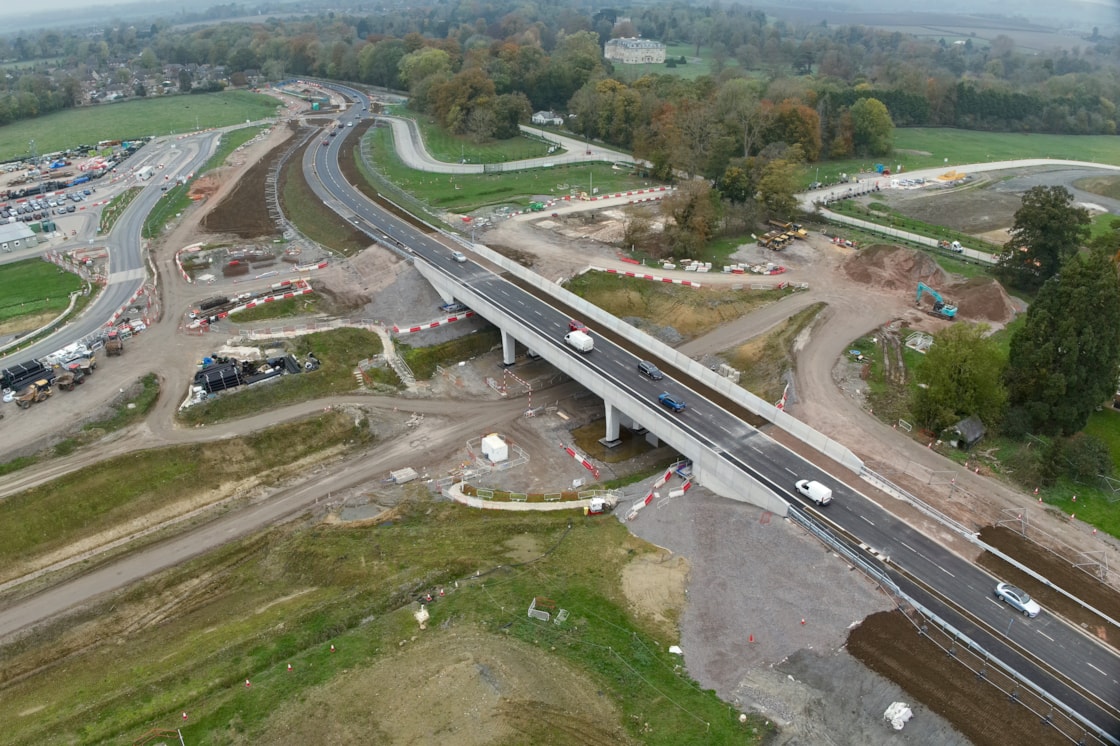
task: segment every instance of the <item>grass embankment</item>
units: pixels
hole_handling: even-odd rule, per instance
[[[637,317],[655,325],[665,321],[686,340],[699,336],[719,326],[739,318],[745,314],[781,298],[788,291],[736,290],[707,288],[695,289],[672,284],[651,282],[606,273],[586,272],[566,282],[565,288],[618,318]]]
[[[281,319],[305,316],[319,312],[319,297],[312,294],[262,304],[250,309],[242,310],[230,315],[231,321],[239,323],[252,322],[273,319]]]
[[[285,163],[281,174],[280,196],[285,217],[310,239],[345,256],[350,256],[364,249],[371,243],[370,239],[325,206],[322,201],[310,188],[303,173],[301,158],[294,156]],[[313,138],[307,147],[319,147],[317,138]]]
[[[399,505],[385,522],[274,529],[162,574],[87,615],[89,627],[47,630],[5,653],[7,686],[0,702],[0,717],[12,742],[131,742],[152,728],[180,728],[186,743],[361,741],[390,742],[406,734],[459,730],[445,703],[470,697],[480,674],[490,687],[521,684],[494,703],[493,688],[472,712],[472,728],[510,736],[502,743],[641,743],[651,746],[688,744],[758,744],[771,732],[757,715],[740,725],[737,712],[689,679],[667,648],[677,636],[673,622],[630,615],[622,577],[626,565],[655,551],[613,520],[564,515],[482,512],[420,498]],[[419,594],[448,590],[431,606],[428,630],[420,631],[411,616]],[[524,611],[535,596],[554,613],[563,608],[570,614],[562,623],[533,621]],[[45,665],[65,658],[66,666]]]
[[[279,102],[271,96],[243,91],[228,91],[210,94],[163,96],[56,112],[32,119],[13,122],[0,129],[0,161],[21,157],[27,153],[27,143],[34,138],[38,152],[51,152],[71,148],[79,144],[95,145],[98,141],[114,139],[127,140],[147,136],[159,136],[224,126],[274,117]]]
[[[358,442],[364,437],[346,414],[326,414],[220,442],[144,450],[94,464],[38,487],[8,497],[0,502],[0,565],[5,580],[17,576],[28,561],[68,547],[96,535],[167,510],[182,513],[223,496],[222,489],[250,476],[287,466],[310,455],[351,441]]]
[[[141,191],[141,187],[130,187],[116,196],[102,210],[99,226],[99,234],[106,234],[110,232],[118,219]]]
[[[794,367],[794,347],[798,336],[815,321],[818,315],[828,304],[816,303],[792,316],[776,328],[726,352],[722,356],[728,364],[740,371],[739,385],[764,400],[774,402],[781,398],[785,385],[785,374]]]
[[[345,328],[296,337],[287,347],[301,362],[308,352],[312,352],[323,364],[315,371],[283,376],[278,379],[259,385],[236,390],[180,412],[178,418],[184,422],[194,424],[208,424],[255,414],[290,404],[336,394],[353,392],[357,386],[353,371],[359,360],[371,357],[382,351],[381,339],[375,334],[364,330]],[[379,384],[393,387],[401,385],[396,375],[388,369],[366,371]]]
[[[150,373],[141,378],[134,390],[130,389],[122,400],[115,405],[113,414],[105,419],[87,423],[82,426],[81,432],[54,445],[54,455],[59,456],[67,455],[83,444],[94,441],[107,434],[119,430],[143,419],[157,402],[160,394],[160,383],[156,374]]]
[[[558,165],[553,167],[485,174],[432,174],[413,170],[404,165],[396,155],[391,133],[388,128],[373,128],[368,136],[373,138],[371,150],[375,166],[389,181],[435,208],[467,212],[489,206],[516,204],[526,207],[533,198],[552,197],[558,198],[595,189],[601,194],[645,188],[658,183],[630,175],[629,170],[620,170],[604,164]]]
[[[0,333],[18,328],[26,330],[28,326],[37,327],[49,321],[69,306],[69,294],[79,291],[85,283],[80,277],[38,257],[0,266]]]
[[[500,331],[493,327],[488,327],[474,333],[440,344],[422,347],[414,347],[401,343],[396,344],[397,352],[408,365],[418,380],[430,379],[436,372],[437,366],[450,366],[462,361],[469,360],[487,352],[500,343]]]

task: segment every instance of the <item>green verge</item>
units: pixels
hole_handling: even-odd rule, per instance
[[[0,266],[0,323],[26,316],[45,314],[56,315],[68,307],[70,293],[80,290],[84,283],[78,276],[42,259],[34,258]]]
[[[27,153],[28,142],[34,138],[39,152],[51,152],[74,147],[80,144],[95,145],[98,141],[114,139],[127,140],[151,135],[158,136],[231,125],[275,117],[279,101],[271,96],[243,91],[227,91],[222,93],[163,96],[56,112],[32,119],[16,121],[0,128],[0,160],[17,158]]]
[[[991,254],[999,254],[1002,247],[968,234],[937,225],[910,218],[882,203],[875,203],[866,207],[853,200],[843,200],[830,206],[829,209],[837,213],[876,223],[886,228],[903,231],[938,240],[959,241],[964,247]],[[924,247],[927,251],[931,247]],[[885,238],[879,240],[891,240]]]
[[[370,239],[325,206],[322,201],[310,188],[303,173],[300,158],[293,155],[282,168],[280,194],[285,217],[310,239],[345,256],[351,256],[369,246]],[[319,147],[317,138],[312,138],[310,147]]]
[[[625,742],[653,746],[757,744],[773,736],[773,727],[755,715],[740,725],[736,711],[690,679],[666,647],[677,638],[675,625],[629,616],[621,572],[628,562],[656,549],[630,536],[618,521],[562,515],[478,511],[417,497],[396,507],[392,520],[378,525],[326,525],[274,529],[230,545],[145,582],[88,615],[93,641],[67,655],[68,631],[57,627],[5,651],[6,669],[13,677],[0,704],[0,717],[12,742],[131,743],[153,728],[179,728],[186,743],[284,743],[334,733],[382,734],[387,714],[371,707],[367,697],[340,695],[381,679],[384,669],[410,653],[409,637],[457,658],[459,635],[477,635],[490,654],[527,656],[546,665],[551,658],[587,678],[587,697],[604,697],[618,719],[573,729],[551,729],[537,702],[512,699],[504,705],[503,719],[518,723],[526,742],[576,746],[585,732],[625,734]],[[562,624],[537,622],[525,616],[529,598],[549,597],[571,614]],[[429,630],[420,633],[412,616],[416,596],[443,587],[449,592],[430,608]],[[514,540],[537,548],[532,563],[512,565],[504,547]],[[136,624],[156,607],[167,611],[166,598],[175,598],[174,608],[155,624]],[[65,656],[66,666],[42,665],[43,658]]]
[[[354,392],[356,384],[353,371],[359,360],[371,357],[383,351],[381,340],[375,333],[358,329],[344,328],[301,336],[291,341],[288,349],[301,360],[311,351],[321,362],[321,367],[316,371],[284,376],[262,385],[235,390],[180,412],[178,418],[188,424],[208,424],[243,417],[295,403],[327,396]],[[390,370],[371,370],[370,374],[377,384],[394,388],[400,385],[399,378]]]
[[[391,132],[388,128],[380,127],[370,130],[372,159],[377,170],[393,184],[423,200],[429,207],[466,212],[489,206],[517,204],[527,207],[532,198],[546,197],[561,198],[575,192],[587,192],[597,188],[599,195],[660,186],[659,182],[632,176],[629,169],[623,170],[604,164],[559,165],[554,167],[483,174],[434,174],[412,170],[403,164],[396,154]]]
[[[144,450],[94,464],[45,484],[0,500],[0,566],[12,568],[34,556],[46,554],[108,530],[140,519],[153,512],[206,491],[218,489],[251,475],[286,466],[301,458],[362,437],[347,416],[326,414],[244,436],[218,442]]]
[[[786,385],[784,376],[795,364],[793,350],[796,339],[801,332],[815,321],[818,315],[828,306],[825,302],[813,304],[787,319],[776,328],[759,338],[753,339],[720,355],[732,366],[741,371],[740,386],[767,401],[779,401]]]

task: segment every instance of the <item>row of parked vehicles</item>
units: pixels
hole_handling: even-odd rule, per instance
[[[56,389],[72,391],[96,370],[97,364],[96,352],[103,349],[106,356],[122,355],[124,347],[121,333],[114,329],[109,331],[103,339],[95,340],[93,344],[75,343],[41,359],[11,366],[0,371],[0,383],[3,389],[3,402],[14,402],[20,409],[26,409],[51,397]]]
[[[52,214],[62,215],[75,212],[79,203],[93,192],[89,189],[54,196],[33,198],[24,203],[4,205],[0,205],[0,219],[9,222],[31,222],[43,219]]]

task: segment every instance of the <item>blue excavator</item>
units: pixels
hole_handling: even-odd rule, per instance
[[[932,310],[924,309],[929,314],[936,317],[951,320],[955,319],[957,312],[957,306],[946,302],[937,291],[923,283],[919,282],[917,286],[916,304],[920,306],[923,293],[929,294],[933,298],[934,304]]]

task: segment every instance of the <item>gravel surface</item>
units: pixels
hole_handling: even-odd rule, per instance
[[[627,525],[637,536],[686,557],[690,565],[686,606],[680,622],[681,644],[689,674],[742,710],[759,710],[782,727],[778,744],[967,744],[949,724],[906,696],[900,688],[870,671],[843,650],[849,628],[870,614],[894,606],[868,579],[793,525],[755,507],[716,496],[701,488],[692,488],[686,497],[656,500]],[[901,733],[891,730],[882,720],[882,712],[894,701],[908,702],[916,716]],[[627,490],[634,500],[649,485]],[[617,511],[622,518],[629,507],[629,501]]]

